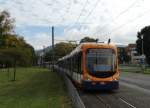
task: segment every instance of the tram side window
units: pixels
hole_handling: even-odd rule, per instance
[[[63,60],[63,68],[65,68],[64,65],[65,64],[65,60]]]
[[[67,69],[67,59],[63,62],[65,62],[65,69]]]
[[[68,60],[64,60],[64,65],[65,69],[67,69],[66,65],[67,61]]]
[[[73,57],[71,57],[71,72],[73,72]]]
[[[69,71],[71,71],[71,67],[72,63],[71,62],[71,58],[69,58]]]
[[[74,57],[72,57],[72,72],[74,72]]]
[[[71,60],[72,64],[72,72],[74,72],[74,58],[72,56],[72,62]]]
[[[60,67],[62,67],[62,61],[60,61]]]
[[[75,57],[75,61],[74,68],[75,68],[74,70],[77,74],[78,72],[78,61],[79,63],[78,58],[78,54],[76,54]]]
[[[66,67],[68,71],[69,69],[69,59],[67,59],[66,62]]]
[[[78,58],[78,72],[81,73],[83,72],[81,72],[82,70],[82,53],[79,53]]]
[[[71,57],[71,73],[73,70],[73,57]]]

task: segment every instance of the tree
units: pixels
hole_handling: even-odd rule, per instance
[[[145,54],[146,58],[148,64],[150,64],[150,43],[149,45],[150,41],[150,26],[145,26],[147,27],[142,28],[140,32],[137,33],[137,38],[138,38],[136,42],[136,48],[137,52],[141,55],[142,53]],[[142,42],[143,44],[143,52],[142,49]]]
[[[5,44],[5,40],[4,40],[6,36],[13,32],[13,28],[14,26],[13,25],[14,19],[10,18],[10,14],[6,11],[2,11],[1,13],[0,11],[0,45],[4,45]]]
[[[25,41],[24,38],[19,36],[13,32],[14,28],[14,19],[11,18],[9,13],[7,11],[4,11],[0,12],[0,66],[10,67],[14,67],[14,76],[13,80],[15,80],[16,72],[16,67],[17,65],[22,66],[30,66],[32,65],[35,58],[35,55],[34,48]]]
[[[54,51],[55,59],[56,61],[57,59],[62,57],[70,53],[76,46],[76,45],[71,43],[59,42],[61,43],[57,43],[54,47]],[[44,55],[44,60],[47,61],[52,61],[52,49]]]
[[[30,60],[27,52],[25,51],[27,50],[24,50],[16,48],[6,48],[8,49],[4,48],[6,49],[0,49],[0,56],[1,54],[0,58],[0,62],[6,65],[5,66],[5,67],[8,66],[6,67],[10,66],[8,67],[12,66],[14,69],[14,74],[13,81],[17,80],[16,79],[16,67],[19,63],[19,65],[30,64],[30,61],[28,60]]]
[[[0,59],[0,63],[6,64],[6,61],[10,63],[11,63],[12,59],[16,58],[16,60],[18,63],[18,65],[24,66],[28,65],[32,65],[33,62],[35,58],[35,55],[34,48],[25,41],[23,37],[19,36],[13,32],[14,30],[14,19],[11,18],[9,13],[7,11],[3,11],[1,12],[0,13],[0,56],[1,54]],[[11,59],[10,60],[10,61],[6,58],[13,58]]]
[[[9,12],[5,11],[1,11],[3,12],[0,12],[0,34],[3,35],[7,34],[13,31],[13,25],[14,19],[10,18],[10,16]]]
[[[85,38],[81,39],[80,43],[89,42],[97,42],[99,40],[97,39],[96,39],[88,37],[83,37]]]
[[[60,57],[64,56],[72,51],[76,46],[77,45],[69,43],[61,42],[57,44],[56,44],[54,48],[54,51],[56,55]]]

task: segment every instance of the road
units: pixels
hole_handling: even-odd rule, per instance
[[[108,91],[102,92],[103,91],[97,92],[86,92],[80,91],[79,93],[84,103],[86,108],[150,108],[150,82],[149,84],[150,79],[150,75],[145,75],[137,73],[121,73],[120,82],[120,88],[118,91],[112,92]]]

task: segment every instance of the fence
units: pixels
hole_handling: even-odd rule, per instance
[[[56,66],[54,66],[55,70],[62,76],[65,82],[67,89],[69,93],[70,98],[71,97],[73,104],[74,107],[77,108],[85,108],[84,104],[81,99],[76,88],[74,86],[71,81],[66,75],[63,69]]]

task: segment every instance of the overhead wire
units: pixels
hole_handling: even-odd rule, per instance
[[[57,41],[81,41],[79,40],[75,40],[63,39],[54,39]]]
[[[79,20],[85,9],[88,3],[88,0],[86,0],[86,1],[78,17],[75,23],[75,24],[78,23]]]
[[[128,25],[134,22],[142,17],[146,15],[149,15],[144,13],[150,12],[150,8],[148,11],[143,12],[143,14],[141,15],[139,15],[133,19],[131,19],[129,23],[124,23],[121,25],[117,27],[110,31],[112,32],[108,33],[111,34],[116,31],[120,29],[128,24]]]
[[[114,18],[116,20],[117,19],[122,15],[127,12],[132,8],[134,7],[137,2],[137,0],[136,0],[124,10],[120,13]]]
[[[88,3],[88,0],[86,0],[84,4],[82,9],[81,10],[81,11],[74,24],[73,23],[70,27],[70,25],[65,29],[67,30],[72,27],[76,25],[78,22],[86,7]]]
[[[132,8],[134,7],[137,2],[137,0],[134,1],[134,2],[121,12],[114,18],[114,20],[115,18],[114,23],[116,19],[117,20],[119,17],[120,19],[120,15],[121,16],[127,12]],[[100,31],[101,30],[106,26],[108,26],[109,23],[108,22],[104,24],[103,24],[102,28],[101,26],[99,30],[94,33],[95,35],[95,33]]]
[[[77,45],[77,42],[80,42],[80,40],[74,40],[62,39],[55,39],[55,41],[65,42],[69,42],[70,43],[75,42]]]
[[[64,21],[66,20],[65,14],[68,13],[69,13],[70,9],[71,9],[72,3],[70,0],[68,0],[69,2],[68,3],[68,7],[66,7],[66,10],[63,15],[60,15],[61,18],[62,16],[61,20]]]
[[[84,19],[83,21],[86,22],[86,21],[90,16],[96,8],[99,3],[101,0],[97,0],[94,5],[92,9],[90,10],[88,14]],[[78,22],[79,24],[79,29],[81,29],[81,27],[83,24],[82,22],[82,24]],[[86,24],[85,22],[84,24]]]
[[[70,26],[69,24],[68,27],[64,30],[67,30],[77,24],[80,19],[80,18],[82,15],[85,9],[88,4],[88,0],[86,0],[84,4],[82,9],[81,10],[81,11],[74,24]],[[55,41],[72,41],[74,40],[64,40],[58,39]],[[71,8],[71,5],[69,9],[68,7],[68,12]],[[79,41],[80,40],[76,40],[74,41]],[[63,19],[63,18],[62,17],[62,19]]]
[[[117,19],[125,13],[129,11],[130,9],[134,7],[134,6],[137,2],[137,0],[136,0],[124,10],[118,14],[115,18],[115,21]],[[85,9],[87,4],[88,4],[88,0],[86,0],[85,4],[84,4],[82,9],[75,23],[73,23],[75,24],[71,26],[71,27],[78,23],[80,19],[80,18],[82,15]],[[84,20],[86,23],[86,21],[93,12],[95,8],[96,8],[100,1],[101,0],[97,0],[95,4],[91,10],[85,18]],[[123,24],[116,28],[111,31],[111,32],[125,25],[127,25],[125,24],[127,23]],[[80,22],[80,27],[78,28],[80,28],[82,24]],[[105,24],[103,27],[106,26]],[[102,27],[101,26],[101,28],[102,28]]]
[[[86,0],[86,1],[78,17],[76,21],[73,25],[68,27],[67,29],[68,29],[79,23],[79,24],[79,28],[84,24],[85,25],[86,24],[90,24],[88,23],[80,23],[79,22],[80,18],[82,15],[88,3],[88,0]],[[83,21],[86,22],[86,21],[91,14],[92,14],[94,10],[97,6],[101,0],[97,0],[93,7],[86,17],[85,17]]]
[[[86,17],[85,17],[83,21],[86,22],[86,21],[90,16],[96,8],[99,3],[101,0],[97,0],[93,7]],[[80,28],[82,24],[80,23],[79,29]]]

